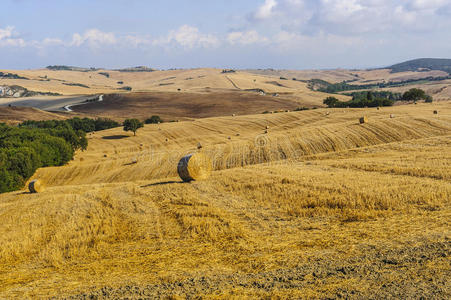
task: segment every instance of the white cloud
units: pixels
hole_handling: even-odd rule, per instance
[[[200,47],[208,48],[213,47],[217,47],[220,43],[219,39],[215,36],[210,34],[204,34],[200,32],[198,28],[187,25],[182,25],[179,29],[170,31],[167,37],[162,38],[154,41],[154,45],[165,45],[173,43],[176,43],[182,46],[182,47],[190,49]]]
[[[111,45],[117,43],[117,39],[113,33],[109,33],[103,32],[97,29],[91,29],[82,34],[77,33],[73,34],[72,41],[69,45],[79,47],[85,44],[91,47],[96,48],[102,45]]]
[[[265,19],[269,17],[273,14],[273,10],[277,5],[278,4],[276,0],[265,0],[264,4],[260,6],[254,15],[255,18],[258,19]]]
[[[268,38],[259,35],[257,31],[253,30],[248,30],[250,31],[238,31],[232,32],[227,35],[227,41],[232,45],[239,44],[243,45],[247,45],[259,43],[263,43],[268,42]]]
[[[14,31],[14,27],[10,26],[9,26],[5,28],[4,29],[0,28],[0,46],[25,47],[24,46],[26,45],[25,41],[21,38],[16,38],[15,35]]]
[[[393,34],[399,32],[435,31],[439,28],[445,28],[451,26],[451,0],[405,0],[401,1],[383,0],[276,0],[266,0],[264,5],[256,8],[250,21],[259,21],[254,25],[270,27],[274,30],[286,30],[304,34],[313,35],[323,32],[328,32],[340,35],[348,35],[368,33],[378,33]]]

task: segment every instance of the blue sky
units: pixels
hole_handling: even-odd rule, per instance
[[[309,69],[314,68],[354,68],[383,66],[413,58],[424,57],[451,57],[451,0],[245,0],[169,0],[163,1],[141,0],[0,0],[0,69],[18,69],[37,68],[53,64],[115,68],[140,65],[158,68],[190,68],[201,67]]]

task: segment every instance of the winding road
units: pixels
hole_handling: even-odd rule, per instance
[[[40,97],[18,98],[0,98],[0,106],[9,106],[7,105],[18,106],[32,107],[47,111],[65,111],[63,112],[72,111],[70,107],[77,105],[85,104],[86,100],[94,99],[97,98],[97,101],[103,101],[103,95],[98,96],[96,95],[85,95],[81,96],[76,96],[54,97]]]

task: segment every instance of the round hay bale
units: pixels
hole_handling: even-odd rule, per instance
[[[268,130],[264,130],[266,131],[263,133],[268,134]]]
[[[198,148],[199,150],[203,148],[202,144],[199,142],[198,142],[197,146],[197,150]]]
[[[232,114],[232,117],[235,117],[236,115],[237,114]]]
[[[210,158],[202,153],[194,153],[196,154],[191,154],[184,157],[179,161],[177,169],[179,175],[181,179],[185,182],[204,180],[210,176],[212,168],[212,164]]]
[[[237,133],[236,136],[240,136],[240,133]]]
[[[109,156],[106,154],[105,153],[103,157],[106,158]]]
[[[435,109],[433,113],[436,115],[438,115],[438,111],[436,110]]]
[[[394,114],[390,114],[390,118],[395,118],[395,115]]]
[[[232,137],[228,136],[228,140],[231,140],[231,138]]]
[[[266,126],[266,129],[269,129],[269,126]]]
[[[44,185],[40,180],[36,179],[36,180],[31,181],[28,186],[30,193],[40,193],[44,191],[45,190],[45,186]]]
[[[377,107],[377,110],[380,110],[380,107]]]
[[[368,119],[365,115],[363,118],[362,116],[359,120],[360,124],[368,123]]]

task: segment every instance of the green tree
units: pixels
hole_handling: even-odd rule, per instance
[[[154,115],[153,117],[152,115],[152,117],[145,120],[145,124],[156,124],[164,122],[162,120],[159,116]]]
[[[142,122],[137,119],[126,119],[123,124],[124,128],[122,129],[125,131],[132,131],[136,137],[136,131],[144,126],[143,122]]]
[[[426,93],[424,90],[416,88],[412,88],[403,94],[402,99],[406,101],[410,101],[427,100],[432,98],[428,95]]]
[[[336,98],[331,96],[323,100],[323,104],[325,104],[329,107],[335,107],[335,105],[340,101]]]

